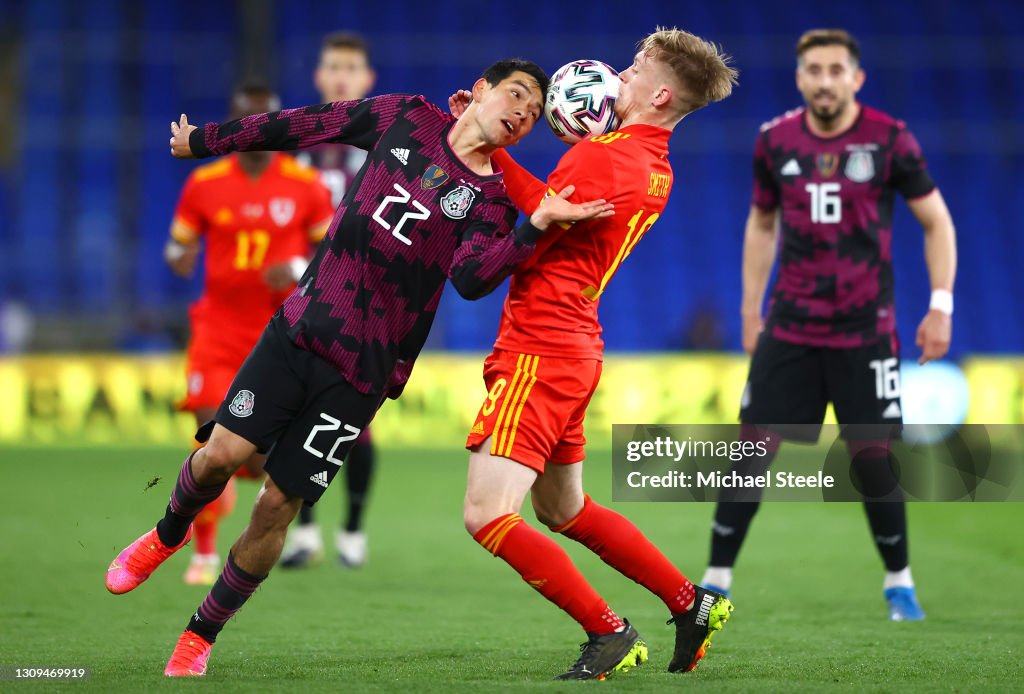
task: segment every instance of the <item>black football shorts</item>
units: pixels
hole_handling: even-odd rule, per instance
[[[373,418],[383,399],[383,394],[363,394],[346,381],[333,365],[316,355],[295,345],[287,335],[280,316],[274,316],[241,367],[213,420],[255,445],[267,458],[264,468],[272,480],[288,494],[303,497],[309,506],[317,501],[338,472],[351,446]],[[196,435],[201,441],[209,438],[210,425]]]
[[[800,441],[817,441],[828,403],[832,401],[843,439],[866,439],[889,438],[901,430],[902,416],[900,401],[900,359],[893,340],[885,339],[870,345],[853,348],[827,348],[791,343],[762,334],[752,357],[748,379],[741,402],[740,421],[778,430],[784,438]],[[800,425],[781,428],[770,425]]]

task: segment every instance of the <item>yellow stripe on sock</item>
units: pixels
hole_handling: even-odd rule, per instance
[[[506,524],[513,521],[517,514],[511,514],[506,517],[494,527],[491,530],[481,541],[480,543],[486,547],[489,545],[496,534]]]
[[[500,549],[507,534],[523,520],[518,516],[515,522],[504,525],[502,530],[498,536],[492,541],[490,550],[493,555],[497,555],[497,553]]]
[[[582,513],[582,510],[581,512],[561,526],[556,528],[552,529],[552,531],[562,534],[571,529],[575,525],[579,518]]]
[[[500,544],[500,541],[510,528],[522,521],[522,517],[517,514],[512,514],[508,516],[489,532],[486,537],[481,540],[480,544],[488,551],[495,555]]]

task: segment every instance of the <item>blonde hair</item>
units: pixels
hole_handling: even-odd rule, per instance
[[[730,95],[734,86],[738,83],[738,71],[730,65],[732,58],[723,52],[720,47],[693,34],[674,27],[670,28],[658,26],[656,30],[638,43],[638,50],[667,67],[685,90],[680,97],[684,105],[683,114],[697,110],[712,102],[721,101]]]

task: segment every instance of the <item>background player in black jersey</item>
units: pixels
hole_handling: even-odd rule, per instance
[[[334,32],[322,40],[318,65],[314,74],[314,83],[323,103],[364,99],[373,88],[376,76],[371,64],[369,45],[362,36],[349,32]],[[347,499],[342,525],[335,534],[335,545],[341,566],[357,569],[368,560],[368,539],[363,527],[363,520],[374,470],[376,454],[368,426],[354,442],[345,462],[345,484]],[[342,144],[327,143],[301,152],[298,159],[319,169],[322,181],[331,192],[334,205],[339,205],[366,158],[366,152],[360,148]],[[290,529],[280,563],[285,568],[302,568],[319,559],[323,552],[323,540],[320,528],[315,521],[313,507],[303,505],[298,518]]]
[[[765,441],[769,456],[742,461],[739,470],[763,475],[782,438],[816,440],[829,400],[833,403],[853,465],[866,497],[864,504],[874,541],[886,568],[883,589],[892,620],[923,620],[910,571],[905,504],[890,467],[889,436],[901,426],[898,340],[896,336],[891,248],[893,194],[901,193],[924,230],[925,258],[932,286],[931,304],[915,335],[921,363],[944,356],[949,347],[956,261],[955,232],[946,204],[927,171],[917,142],[904,124],[855,100],[865,78],[857,42],[843,30],[814,30],[803,34],[797,45],[796,83],[807,105],[766,123],[757,142],[753,201],[746,226],[743,262],[743,346],[752,357],[748,382],[741,402],[742,438]],[[723,490],[713,525],[710,563],[701,583],[714,590],[729,592],[735,559],[758,507],[759,490]],[[761,306],[777,248],[781,249],[779,273],[765,321]],[[791,429],[778,425],[805,425]]]
[[[233,472],[256,451],[267,452],[266,481],[256,501],[249,524],[233,546],[219,578],[182,633],[164,672],[168,676],[203,676],[212,646],[223,627],[263,582],[279,558],[288,527],[303,503],[315,504],[337,473],[353,440],[368,425],[385,398],[399,398],[429,332],[443,289],[449,278],[463,297],[474,299],[492,292],[532,251],[549,224],[612,215],[615,210],[603,200],[571,204],[572,185],[546,200],[528,221],[513,229],[518,214],[491,159],[495,150],[516,144],[540,119],[548,78],[537,65],[519,59],[493,64],[473,86],[474,102],[457,121],[420,96],[393,95],[286,110],[196,129],[184,117],[172,125],[171,152],[178,157],[209,156],[236,151],[296,149],[328,142],[355,144],[368,150],[367,160],[338,210],[310,265],[243,364],[210,426],[204,426],[196,437],[209,443],[184,461],[163,519],[115,557],[106,574],[107,590],[118,595],[134,590],[190,538],[192,521],[209,501],[219,496]]]

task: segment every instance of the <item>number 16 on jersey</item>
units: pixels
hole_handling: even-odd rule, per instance
[[[808,183],[804,188],[810,195],[810,215],[812,223],[840,223],[842,214],[842,201],[840,197],[841,184],[834,182],[826,183]]]

